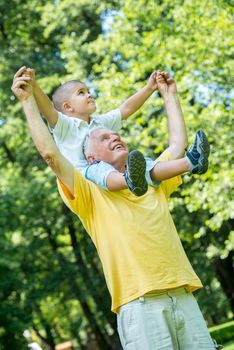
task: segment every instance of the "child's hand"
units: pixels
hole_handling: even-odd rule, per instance
[[[28,97],[32,95],[32,84],[30,83],[31,79],[31,77],[26,74],[25,73],[26,67],[24,66],[18,70],[14,76],[14,77],[11,89],[17,98],[22,101],[28,99]]]
[[[147,87],[153,91],[157,90],[158,88],[156,80],[157,71],[153,71],[149,78],[148,82],[147,83]]]

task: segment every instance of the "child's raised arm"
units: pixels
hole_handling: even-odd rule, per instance
[[[35,73],[34,69],[28,68],[27,67],[25,74],[29,75],[31,77],[31,81],[33,89],[33,94],[34,96],[40,112],[45,117],[49,124],[52,128],[56,125],[58,118],[58,113],[55,109],[51,101],[48,97],[38,85],[35,77]]]
[[[146,85],[140,90],[130,97],[122,104],[121,104],[119,108],[121,112],[122,118],[123,119],[127,119],[127,118],[138,110],[151,95],[157,88],[156,75],[157,71],[154,71],[151,75]]]

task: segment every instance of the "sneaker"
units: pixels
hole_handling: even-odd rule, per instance
[[[129,153],[128,158],[126,169],[124,175],[127,185],[129,189],[133,194],[137,196],[141,196],[145,194],[146,193],[148,188],[148,184],[145,177],[146,166],[146,162],[144,156],[139,151],[135,150],[134,150]]]
[[[223,345],[216,343],[218,342],[214,339],[212,339],[215,347],[215,349],[219,350],[223,349]]]
[[[206,135],[202,130],[198,130],[195,136],[195,142],[191,145],[189,149],[186,153],[186,157],[189,163],[191,173],[196,174],[202,174],[206,172],[209,164],[208,159],[210,152],[210,146]]]

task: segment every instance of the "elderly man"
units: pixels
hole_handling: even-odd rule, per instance
[[[112,297],[112,311],[117,313],[118,330],[123,348],[127,350],[167,350],[178,349],[182,350],[215,349],[214,345],[192,292],[202,287],[201,282],[193,270],[187,258],[182,246],[168,208],[167,199],[170,195],[181,183],[181,178],[178,176],[162,182],[158,187],[150,186],[146,194],[141,197],[135,197],[128,189],[115,192],[105,191],[83,177],[58,150],[51,136],[41,118],[30,88],[21,77],[13,83],[12,90],[21,101],[29,126],[33,140],[39,152],[57,176],[59,191],[64,201],[71,210],[78,215],[88,233],[91,237],[96,247],[101,260],[108,288]],[[164,100],[168,116],[169,132],[169,146],[157,160],[164,161],[177,161],[185,162],[183,156],[187,141],[185,126],[176,91],[174,81],[167,82],[159,77],[158,84],[159,90]],[[124,172],[128,154],[128,148],[117,133],[106,129],[97,129],[92,132],[85,145],[85,154],[90,163],[95,160],[102,160],[108,162],[121,172]],[[185,163],[184,171],[188,171],[188,164]]]

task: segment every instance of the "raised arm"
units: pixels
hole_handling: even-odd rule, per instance
[[[187,134],[186,129],[184,118],[177,93],[177,90],[175,82],[172,78],[170,78],[166,72],[157,72],[156,79],[159,91],[164,101],[166,111],[168,119],[169,146],[169,150],[173,156],[174,160],[180,158],[184,156],[185,149],[187,148],[188,144]]]
[[[39,86],[35,79],[35,82],[33,86],[33,93],[37,103],[38,107],[40,111],[46,119],[51,127],[54,128],[57,122],[58,118],[58,113],[55,109],[52,103],[48,97]]]
[[[66,186],[73,195],[73,181],[74,183],[73,174],[73,167],[69,161],[60,153],[54,141],[41,117],[35,100],[32,94],[32,87],[27,81],[24,76],[19,77],[15,75],[12,87],[12,91],[21,102],[28,124],[33,141],[36,147],[41,155],[57,176]]]
[[[154,71],[151,75],[146,85],[140,90],[130,97],[122,104],[121,104],[119,108],[121,112],[122,118],[123,119],[127,119],[127,118],[138,110],[151,95],[157,88],[156,77],[156,71]]]
[[[58,113],[55,109],[51,101],[48,97],[43,91],[37,83],[35,76],[35,72],[32,68],[21,67],[17,73],[15,74],[18,76],[22,75],[25,76],[25,75],[30,77],[34,96],[40,112],[46,119],[51,127],[55,127],[56,124],[58,119]]]

